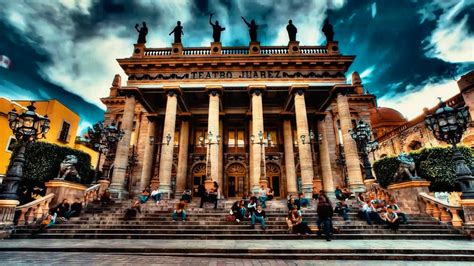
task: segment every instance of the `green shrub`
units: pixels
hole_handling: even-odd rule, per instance
[[[81,183],[86,184],[90,184],[94,175],[94,171],[91,167],[91,159],[90,155],[81,151],[57,145],[44,142],[34,142],[28,144],[25,151],[25,162],[23,170],[23,176],[22,185],[29,187],[36,186],[34,185],[42,186],[46,182],[57,177],[59,172],[60,164],[67,155],[74,155],[77,157],[78,161],[76,168],[81,178]]]
[[[414,158],[418,176],[431,182],[430,191],[459,191],[460,189],[458,184],[457,184],[455,172],[455,164],[452,159],[453,151],[450,147],[445,148],[439,147],[434,148],[424,149],[415,152],[411,152],[410,155]],[[399,162],[397,161],[397,157],[387,157],[374,162],[374,171],[381,186],[386,187],[394,182],[393,177],[398,168]],[[471,148],[460,146],[459,148],[465,159],[468,167],[472,168],[474,160],[473,159],[474,153]]]

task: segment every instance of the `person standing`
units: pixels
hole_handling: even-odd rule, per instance
[[[317,223],[318,231],[318,235],[321,235],[321,229],[323,229],[325,237],[326,237],[326,241],[331,241],[332,233],[332,224],[333,210],[331,205],[327,197],[319,197],[318,202],[317,210],[318,218]]]
[[[262,208],[266,208],[267,194],[267,192],[263,185],[262,185],[259,190],[259,198],[260,204]]]

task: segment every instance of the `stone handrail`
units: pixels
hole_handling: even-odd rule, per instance
[[[84,191],[83,202],[83,206],[86,207],[89,203],[94,201],[100,197],[100,194],[101,184],[97,184],[88,188]]]
[[[165,56],[169,56],[173,53],[172,52],[171,48],[148,48],[144,50],[144,55],[148,57]]]
[[[183,55],[210,55],[211,53],[211,52],[210,48],[204,47],[202,48],[184,48],[183,51]]]
[[[374,183],[373,185],[372,183],[371,189],[370,187],[371,192],[375,193],[376,198],[379,199],[383,200],[386,202],[388,202],[393,199],[393,197],[390,192],[386,189],[382,188],[378,183]]]
[[[17,220],[19,225],[24,224],[26,225],[37,220],[42,218],[46,214],[49,212],[49,205],[53,198],[54,198],[55,194],[51,193],[50,194],[23,205],[16,207],[16,211],[20,211],[20,214]]]
[[[462,227],[463,222],[459,215],[459,211],[462,211],[462,206],[457,204],[452,204],[444,202],[426,193],[420,193],[419,196],[421,200],[425,203],[425,212],[429,215],[438,220],[445,223],[450,223],[457,228]]]

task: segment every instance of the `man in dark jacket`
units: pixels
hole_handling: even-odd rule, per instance
[[[333,210],[331,205],[327,197],[319,197],[318,202],[317,210],[318,218],[317,223],[318,231],[318,235],[321,235],[321,225],[322,225],[326,239],[327,241],[331,241],[332,222]]]

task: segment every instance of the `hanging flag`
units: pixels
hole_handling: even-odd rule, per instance
[[[11,64],[11,60],[6,56],[4,55],[0,55],[0,67],[2,67],[8,69],[9,69]]]

